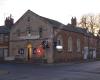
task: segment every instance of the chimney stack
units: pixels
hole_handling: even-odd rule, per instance
[[[77,25],[77,21],[76,17],[72,17],[71,21],[71,25],[74,26],[76,26]]]
[[[14,24],[14,20],[11,16],[10,14],[10,17],[6,17],[5,22],[5,26],[9,28],[10,30],[13,24]]]

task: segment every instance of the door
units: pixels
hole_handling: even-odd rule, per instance
[[[29,43],[27,46],[27,58],[29,61],[32,57],[32,44]]]

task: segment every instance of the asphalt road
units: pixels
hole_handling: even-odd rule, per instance
[[[100,80],[100,61],[95,61],[97,62],[80,63],[75,64],[77,63],[58,64],[12,64],[14,63],[10,64],[0,64],[0,70],[3,71],[4,69],[5,73],[2,73],[1,71],[0,76],[0,80]]]

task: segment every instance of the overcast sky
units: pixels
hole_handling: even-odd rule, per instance
[[[16,23],[16,19],[17,20],[29,9],[38,14],[42,16],[56,20],[61,22],[65,24],[70,23],[70,20],[72,16],[76,16],[78,19],[79,21],[80,16],[84,15],[85,14],[92,13],[97,14],[95,13],[100,13],[100,0],[0,0],[0,25],[3,25],[4,23],[4,21],[5,17],[11,14],[12,14],[13,17]]]

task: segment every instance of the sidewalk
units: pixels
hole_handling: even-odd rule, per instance
[[[0,70],[0,76],[10,73],[8,71],[4,70]]]

